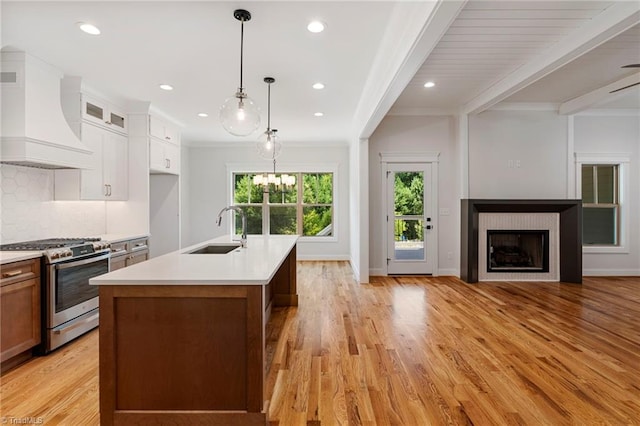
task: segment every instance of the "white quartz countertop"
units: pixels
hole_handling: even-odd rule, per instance
[[[37,258],[42,256],[42,251],[0,251],[0,264],[4,264],[14,262],[31,259]]]
[[[123,241],[127,241],[136,239],[145,238],[149,237],[149,234],[104,234],[100,235],[95,235],[95,237],[99,237],[101,240],[106,241],[110,243],[114,243]]]
[[[168,254],[90,279],[91,285],[174,285],[178,284],[195,285],[232,285],[236,284],[265,285],[269,282],[297,241],[298,236],[248,236],[247,248],[238,248],[226,254],[187,254],[208,245],[239,244],[239,241],[233,240],[227,235],[190,246]]]

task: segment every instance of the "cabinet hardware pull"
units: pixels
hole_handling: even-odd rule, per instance
[[[104,186],[104,195],[106,196],[110,195],[108,193],[108,186],[106,183]]]
[[[18,275],[22,274],[22,270],[15,270],[17,271],[12,271],[4,273],[1,275],[5,278],[18,276]]]
[[[112,122],[108,121],[105,122],[107,123],[105,124],[112,125]]]
[[[166,141],[167,140],[171,140],[171,137],[169,136],[165,136]]]

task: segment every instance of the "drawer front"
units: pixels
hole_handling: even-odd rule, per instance
[[[116,243],[110,243],[112,262],[113,258],[123,254],[127,253],[127,242],[120,242]]]
[[[0,266],[0,286],[3,286],[29,279],[34,279],[40,277],[40,258],[39,258],[5,264]]]
[[[146,238],[142,238],[140,239],[132,240],[127,243],[128,244],[127,248],[129,253],[134,253],[138,251],[147,250],[148,250],[148,239]]]

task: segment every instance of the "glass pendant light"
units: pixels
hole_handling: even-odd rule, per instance
[[[268,118],[266,131],[262,133],[258,139],[257,145],[260,156],[265,159],[274,160],[278,157],[281,151],[282,145],[277,136],[277,129],[271,129],[270,124],[270,90],[271,84],[275,82],[275,79],[271,77],[265,77],[264,82],[268,84]]]
[[[234,10],[234,17],[241,22],[241,37],[240,60],[240,84],[238,90],[235,95],[227,99],[220,109],[220,120],[226,131],[236,136],[247,136],[254,132],[260,125],[260,115],[259,110],[252,100],[247,95],[244,91],[243,82],[243,36],[244,22],[251,20],[251,15],[248,11],[241,9]]]

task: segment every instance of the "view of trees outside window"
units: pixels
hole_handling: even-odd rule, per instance
[[[333,173],[305,173],[287,174],[295,176],[295,184],[283,186],[272,183],[265,188],[254,183],[254,174],[244,174],[236,173],[234,177],[234,204],[245,208],[247,215],[247,234],[253,234],[290,235],[297,234],[303,236],[324,237],[333,235]],[[241,220],[235,220],[236,234],[241,232]],[[283,174],[276,174],[274,180],[278,180]]]
[[[619,216],[620,212],[619,199],[619,166],[610,164],[583,164],[582,169],[582,175],[583,229],[583,245],[619,245]]]
[[[423,172],[395,172],[394,192],[395,216],[416,216],[423,215],[424,183]],[[395,241],[423,241],[424,237],[424,230],[421,220],[395,220]]]

